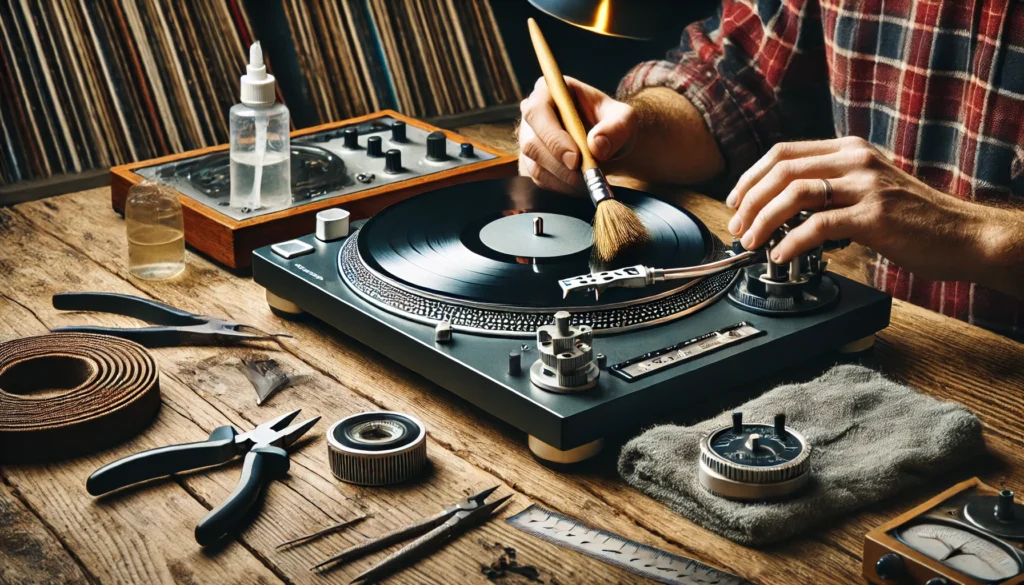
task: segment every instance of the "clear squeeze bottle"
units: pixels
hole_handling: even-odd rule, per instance
[[[260,43],[251,44],[247,73],[241,77],[241,103],[230,108],[230,206],[234,208],[283,208],[291,203],[289,112],[285,105],[275,103],[275,78],[267,73]]]

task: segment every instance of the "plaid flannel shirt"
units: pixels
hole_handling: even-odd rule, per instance
[[[627,74],[618,89],[622,97],[654,85],[672,88],[686,96],[699,109],[726,159],[729,178],[734,181],[776,142],[854,135],[867,139],[899,167],[946,194],[974,201],[1024,207],[1024,2],[1003,0],[724,0],[717,15],[686,28],[680,45],[663,60],[642,63]],[[869,276],[875,286],[900,298],[1014,337],[1024,340],[1024,302],[972,283],[926,281],[879,256]]]

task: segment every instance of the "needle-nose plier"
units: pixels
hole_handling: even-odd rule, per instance
[[[354,579],[351,583],[375,581],[399,568],[403,564],[419,558],[427,551],[436,548],[460,532],[491,517],[493,511],[512,496],[508,495],[486,504],[485,499],[499,487],[495,486],[459,501],[436,514],[411,525],[397,529],[349,548],[315,565],[311,570],[317,569],[331,563],[350,561],[415,536],[422,535],[414,541],[390,555]]]
[[[154,323],[161,326],[137,328],[119,328],[88,326],[76,326],[56,328],[53,332],[72,332],[104,334],[130,340],[149,348],[190,345],[208,345],[272,339],[291,336],[283,333],[267,334],[251,326],[194,314],[151,300],[130,295],[96,292],[55,293],[52,300],[54,308],[59,310],[92,311],[123,315]]]
[[[180,472],[227,462],[240,455],[245,454],[241,476],[236,487],[226,500],[207,514],[196,527],[195,536],[198,543],[205,546],[234,531],[255,502],[267,481],[283,477],[290,467],[287,449],[319,420],[319,416],[288,426],[301,410],[296,410],[264,423],[247,432],[239,434],[235,427],[228,425],[215,428],[206,441],[160,447],[134,454],[108,464],[95,471],[87,480],[86,487],[90,494],[96,496],[139,482]]]

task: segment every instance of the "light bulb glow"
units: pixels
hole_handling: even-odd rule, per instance
[[[611,0],[602,0],[596,11],[595,20],[592,28],[596,31],[603,32],[607,32],[610,19]]]

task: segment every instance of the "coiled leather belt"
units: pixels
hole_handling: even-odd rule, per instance
[[[149,424],[160,405],[159,374],[154,358],[141,346],[131,341],[104,335],[76,333],[55,333],[14,340],[0,344],[0,463],[24,463],[66,458],[104,448],[136,434]]]

